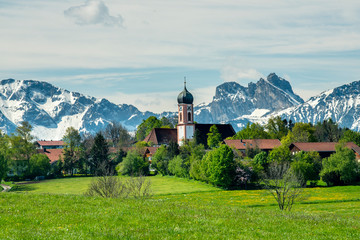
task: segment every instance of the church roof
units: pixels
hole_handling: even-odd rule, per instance
[[[177,142],[177,129],[163,128],[155,128],[145,137],[144,141],[147,142],[151,142],[155,145],[169,144],[171,142]]]
[[[186,88],[186,82],[184,82],[184,90],[179,94],[177,100],[179,105],[180,104],[192,104],[193,102],[193,96]]]

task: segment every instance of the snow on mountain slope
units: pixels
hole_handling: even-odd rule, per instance
[[[311,98],[304,103],[292,108],[280,112],[276,114],[284,118],[290,119],[295,122],[309,122],[314,124],[331,118],[334,121],[343,127],[349,128],[356,131],[360,131],[360,81],[356,81],[324,92]]]
[[[195,111],[196,121],[203,123],[216,123],[220,122],[233,123],[235,128],[239,129],[251,119],[253,121],[257,120],[260,121],[261,117],[270,113],[271,112],[282,110],[299,104],[304,102],[299,96],[294,93],[289,82],[282,78],[278,77],[275,73],[270,73],[266,80],[261,78],[257,83],[249,83],[247,88],[235,82],[227,82],[222,84],[216,88],[216,92],[212,102],[206,105],[196,106]]]
[[[7,79],[0,82],[0,128],[5,132],[10,133],[23,121],[28,121],[33,127],[33,134],[40,139],[61,139],[67,127],[71,126],[79,129],[81,133],[95,133],[105,127],[110,121],[117,121],[132,128],[128,130],[133,130],[142,119],[143,113],[133,106],[124,104],[120,105],[113,104],[105,99],[98,99],[62,89],[56,87],[46,82],[35,81],[31,80],[21,80]],[[127,122],[132,115],[131,124]]]

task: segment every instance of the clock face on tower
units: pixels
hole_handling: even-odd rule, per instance
[[[180,105],[179,110],[182,111],[183,107],[181,106]]]
[[[190,111],[191,111],[191,106],[187,106],[187,110]]]

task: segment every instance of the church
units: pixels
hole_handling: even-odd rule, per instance
[[[217,128],[222,137],[222,141],[223,140],[236,134],[233,128],[230,124],[201,124],[195,123],[194,118],[194,109],[193,104],[194,98],[192,94],[187,90],[186,85],[186,81],[184,81],[184,87],[183,91],[179,94],[177,98],[178,106],[178,123],[176,129],[160,128],[154,128],[143,141],[148,142],[152,142],[153,146],[157,147],[161,145],[167,145],[171,142],[177,142],[181,146],[188,140],[192,140],[196,137],[197,141],[207,146],[207,135],[209,132],[211,126],[216,125]]]

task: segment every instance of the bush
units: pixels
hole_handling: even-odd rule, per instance
[[[205,176],[205,180],[215,185],[220,187],[227,188],[232,184],[235,174],[235,167],[234,154],[231,148],[226,145],[220,145],[220,147],[213,150],[207,153],[204,157],[201,163],[201,176]]]
[[[336,147],[336,152],[326,159],[323,159],[323,168],[320,173],[321,179],[329,185],[335,185],[350,184],[356,181],[357,176],[358,172],[358,164],[356,161],[354,152],[350,149],[341,144]]]
[[[150,196],[151,190],[151,184],[150,180],[149,180],[144,177],[140,175],[139,177],[122,178],[115,176],[105,175],[100,177],[94,178],[94,180],[90,183],[89,188],[85,195],[90,196],[97,196],[105,198],[126,198],[130,197],[139,198]]]
[[[179,155],[170,160],[168,167],[169,172],[174,175],[178,177],[189,177],[189,173],[186,166],[185,167],[185,162],[183,158]]]
[[[294,155],[293,161],[291,164],[292,171],[300,178],[304,180],[305,185],[307,181],[312,181],[313,185],[315,185],[318,179],[319,180],[320,179],[319,175],[321,168],[321,160],[320,155],[316,152],[305,152],[301,151]]]
[[[169,157],[167,149],[165,145],[163,145],[159,147],[155,153],[152,158],[152,162],[151,164],[152,168],[154,168],[160,173],[163,175],[168,175],[169,173],[168,171]]]
[[[46,176],[49,174],[51,167],[49,158],[46,155],[42,154],[35,154],[30,158],[29,163],[28,172],[27,176],[30,177],[42,176]]]
[[[135,176],[144,175],[148,175],[149,173],[149,162],[143,159],[136,150],[130,150],[127,155],[124,159],[117,167],[117,172],[122,174],[123,175]]]

